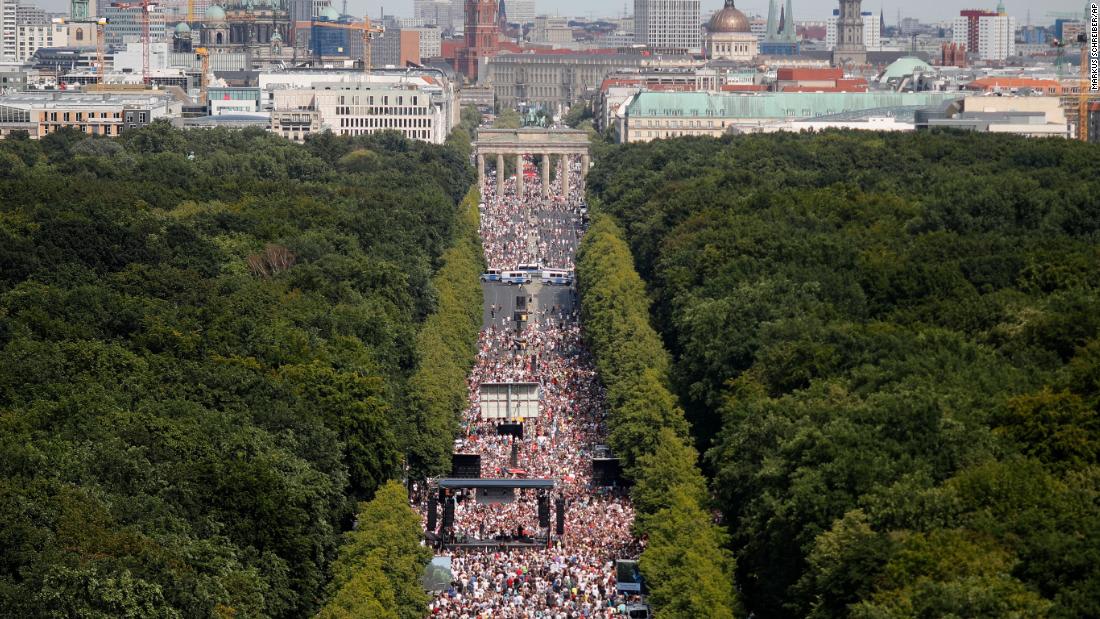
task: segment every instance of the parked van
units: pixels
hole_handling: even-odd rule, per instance
[[[519,285],[531,283],[532,279],[530,273],[522,271],[503,271],[501,275],[500,281],[504,283]]]
[[[541,280],[544,285],[571,285],[573,280],[573,275],[572,271],[566,270],[543,270]]]
[[[480,279],[483,282],[497,282],[501,281],[501,269],[488,269],[485,273],[481,274]]]

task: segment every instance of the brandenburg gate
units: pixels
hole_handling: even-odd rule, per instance
[[[563,164],[561,177],[563,193],[568,193],[569,177],[569,162],[571,157],[579,156],[581,160],[581,176],[586,175],[589,165],[589,154],[588,135],[584,131],[569,129],[546,129],[536,128],[506,129],[484,128],[478,130],[475,145],[479,186],[485,182],[486,156],[496,155],[496,188],[498,196],[503,193],[505,156],[515,156],[517,172],[517,193],[523,193],[522,157],[526,155],[541,155],[542,167],[541,172],[542,196],[550,196],[551,173],[550,166],[551,155],[560,157]]]

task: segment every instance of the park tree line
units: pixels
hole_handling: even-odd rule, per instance
[[[725,532],[713,523],[705,481],[697,465],[698,454],[689,441],[687,423],[676,398],[667,387],[671,359],[649,321],[649,301],[619,226],[608,216],[596,215],[579,248],[576,269],[586,338],[593,353],[599,374],[607,389],[609,445],[621,461],[625,474],[633,480],[632,497],[636,513],[634,533],[648,540],[639,567],[650,589],[650,602],[661,617],[734,617],[736,600],[733,584],[733,566]]]
[[[633,293],[644,308],[648,290],[654,324],[672,356],[669,362],[625,320],[603,325],[595,314],[587,319],[598,355],[609,328],[627,336],[656,379],[667,366],[668,383],[682,404],[730,535],[741,602],[757,617],[1075,617],[1100,615],[1100,421],[1100,220],[1097,146],[1062,140],[1034,140],[991,134],[828,132],[666,140],[606,150],[587,179],[593,202],[619,222],[645,285]],[[622,367],[600,368],[613,385]],[[593,281],[579,264],[582,286]],[[592,289],[585,304],[601,302]]]
[[[454,390],[453,381],[419,377],[441,362],[462,365],[473,357],[473,297],[461,282],[476,290],[480,252],[472,247],[469,144],[457,139],[437,147],[386,133],[353,139],[318,133],[301,146],[262,131],[179,131],[159,123],[109,140],[64,130],[35,142],[18,135],[0,142],[0,518],[0,616],[297,617],[313,614],[349,583],[374,589],[381,600],[417,600],[399,580],[424,558],[412,551],[396,564],[387,553],[410,541],[403,536],[381,551],[353,535],[338,562],[338,580],[328,586],[342,533],[352,528],[358,502],[372,499],[385,481],[399,477],[407,464],[435,472],[441,465],[435,455],[450,448],[454,419],[423,419],[428,414],[452,415],[451,407],[422,411],[420,389]],[[352,571],[385,562],[387,583]],[[397,494],[391,487],[380,505],[392,504]],[[359,521],[379,516],[368,508]]]

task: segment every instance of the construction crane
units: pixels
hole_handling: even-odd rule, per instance
[[[132,9],[136,8],[141,10],[142,18],[142,44],[143,50],[142,54],[143,66],[142,75],[144,84],[149,84],[151,80],[149,68],[149,49],[150,45],[149,24],[149,13],[152,8],[159,4],[151,0],[141,0],[137,2],[113,2],[110,6],[122,9]]]
[[[363,23],[357,23],[345,24],[329,22],[315,21],[310,25],[348,30],[356,30],[361,32],[363,43],[363,63],[364,73],[369,73],[371,66],[371,41],[375,34],[379,34],[384,33],[384,27],[373,26],[369,18],[365,16]]]
[[[106,18],[98,18],[96,21],[96,40],[97,62],[97,72],[99,79],[99,83],[103,83],[105,72],[105,25],[110,21]]]
[[[206,104],[207,82],[207,77],[209,70],[209,52],[207,48],[203,47],[195,48],[195,53],[201,60],[200,87],[199,101],[204,107]]]

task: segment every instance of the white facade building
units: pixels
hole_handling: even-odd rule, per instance
[[[419,33],[419,54],[421,59],[432,58],[439,58],[442,56],[441,41],[441,29],[436,26],[422,26],[418,27],[402,28],[403,31],[414,31]]]
[[[360,71],[344,73],[296,72],[262,73],[259,78],[262,106],[272,110],[271,130],[289,139],[302,140],[308,133],[328,129],[339,135],[365,135],[388,130],[398,131],[408,138],[441,145],[459,119],[459,110],[452,84],[442,79],[435,73],[419,75],[414,72],[363,75]]]
[[[863,19],[863,43],[867,50],[880,51],[882,46],[881,37],[881,25],[879,17],[870,12],[865,11],[860,13]],[[827,50],[834,50],[836,46],[838,37],[837,30],[837,24],[839,17],[839,10],[835,9],[826,21],[826,35],[825,42]]]
[[[533,22],[536,16],[536,11],[535,0],[505,0],[506,15],[509,22],[523,24]]]
[[[0,62],[11,63],[16,62],[17,50],[17,26],[18,0],[0,0]]]
[[[25,62],[32,57],[39,48],[58,47],[68,46],[68,26],[60,20],[43,25],[35,24],[21,24],[17,26],[17,49],[16,58],[17,62]]]
[[[699,0],[635,0],[635,42],[659,50],[682,50],[690,52],[700,52],[702,47],[702,35]]]
[[[573,43],[574,39],[572,30],[568,25],[566,18],[555,16],[543,16],[534,17],[534,25],[530,37],[531,41],[537,43],[546,43],[558,45],[567,45]]]
[[[984,16],[979,18],[978,29],[979,34],[978,47],[978,55],[983,60],[1003,60],[1016,55],[1015,42],[1016,21],[1014,17],[1002,15]]]

